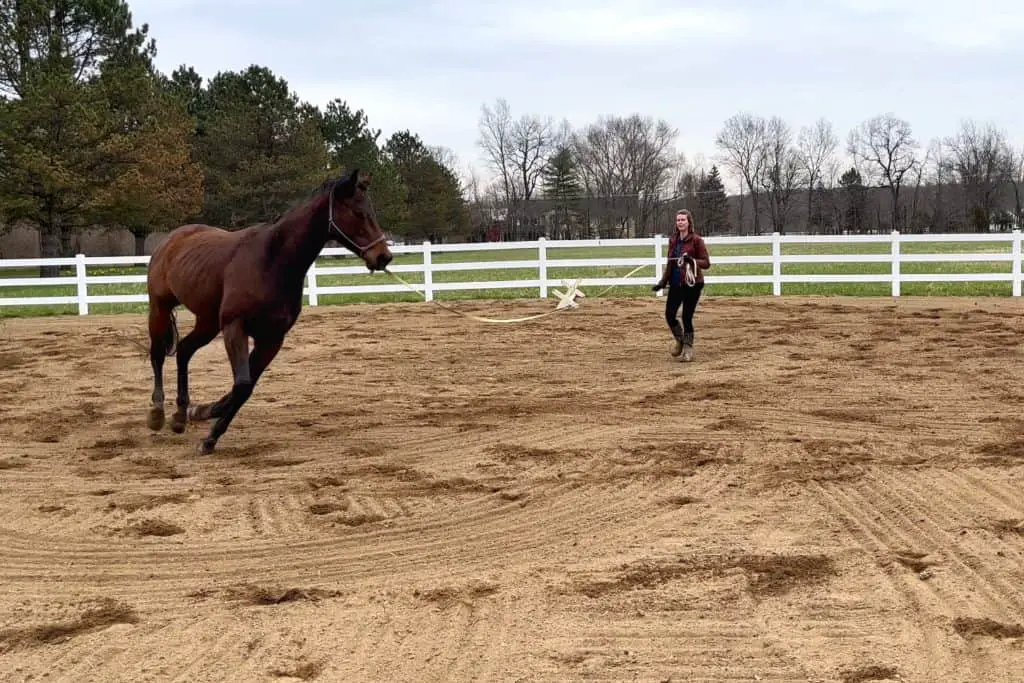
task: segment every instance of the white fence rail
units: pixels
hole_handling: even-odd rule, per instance
[[[711,270],[705,277],[707,284],[771,284],[773,295],[781,296],[784,283],[891,283],[891,295],[898,298],[902,282],[1011,282],[1013,296],[1022,296],[1022,239],[1020,229],[1008,233],[837,235],[779,235],[704,238],[712,253],[714,265],[772,265],[772,275],[717,275]],[[662,275],[668,238],[660,237],[602,240],[531,241],[515,242],[405,245],[391,247],[394,254],[422,254],[421,264],[394,265],[389,269],[396,273],[423,273],[423,283],[411,285],[429,301],[442,291],[498,289],[536,289],[540,298],[547,298],[549,287],[561,283],[548,277],[549,268],[618,267],[654,266],[654,277],[606,278],[582,278],[579,286],[649,285]],[[89,266],[146,266],[149,256],[89,257],[80,254],[73,258],[0,260],[0,307],[24,306],[77,305],[79,314],[88,315],[90,303],[146,303],[145,275],[88,275]],[[333,248],[322,251],[324,257],[349,257],[358,265],[330,266],[315,262],[310,269],[304,293],[313,307],[323,295],[406,292],[407,288],[399,283],[324,286],[319,277],[335,275],[366,275],[366,268],[345,249]],[[901,264],[913,262],[1011,262],[1009,273],[901,273]],[[862,244],[867,243],[890,243],[888,254],[782,254],[783,244]],[[901,253],[901,245],[915,242],[1010,243],[1010,251],[914,254]],[[890,273],[782,274],[783,264],[825,264],[848,263],[885,263],[890,265]],[[442,271],[534,269],[537,278],[489,281],[434,282],[433,275]],[[431,256],[442,253],[491,251],[495,250],[534,250],[538,258],[525,260],[435,263]],[[597,247],[612,249],[619,247],[650,247],[650,257],[623,257],[560,259],[550,258],[547,251],[554,248],[592,248]],[[34,268],[42,266],[74,266],[76,275],[65,277],[4,277],[4,270]],[[11,287],[75,286],[75,294],[61,296],[6,296]],[[714,254],[714,246],[771,245],[769,254],[724,256]],[[90,286],[104,284],[138,284],[138,294],[90,294]]]

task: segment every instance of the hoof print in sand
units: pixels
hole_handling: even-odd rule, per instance
[[[478,599],[495,594],[499,589],[499,584],[488,581],[476,581],[460,586],[447,586],[422,590],[418,589],[413,591],[413,596],[421,600],[437,604],[444,608],[457,604],[471,605]]]
[[[35,647],[65,642],[78,636],[100,630],[118,624],[135,624],[139,622],[138,614],[128,605],[109,598],[104,598],[74,618],[32,626],[28,626],[0,631],[0,653],[26,647]]]
[[[174,536],[185,533],[185,529],[178,525],[164,520],[149,518],[134,522],[125,527],[123,533],[133,536],[140,537],[167,537]]]
[[[845,670],[840,672],[840,679],[841,683],[860,683],[903,680],[895,668],[886,666],[871,665],[853,669]]]

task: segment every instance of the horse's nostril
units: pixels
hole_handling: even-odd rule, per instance
[[[392,254],[380,254],[377,259],[377,268],[381,270],[385,269],[392,260]]]

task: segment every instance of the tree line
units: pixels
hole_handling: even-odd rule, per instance
[[[148,26],[134,27],[129,5],[121,0],[0,0],[0,218],[5,226],[20,225],[37,229],[43,257],[71,256],[72,237],[94,227],[130,230],[135,235],[139,254],[147,234],[196,220],[231,228],[272,221],[309,196],[325,177],[355,167],[373,174],[373,200],[379,220],[395,237],[436,239],[468,231],[469,216],[458,172],[447,149],[431,146],[410,130],[397,131],[384,140],[362,111],[337,98],[321,109],[299,99],[285,80],[259,64],[237,72],[223,71],[206,80],[186,64],[167,75],[155,68],[156,47]]]
[[[966,118],[952,134],[923,144],[914,136],[910,122],[888,112],[860,122],[842,141],[829,120],[821,118],[796,130],[782,118],[740,112],[726,120],[716,137],[713,160],[689,159],[675,147],[679,131],[667,122],[640,115],[602,117],[578,130],[549,116],[529,114],[514,117],[506,100],[481,107],[478,144],[495,180],[484,185],[475,174],[468,183],[474,222],[491,222],[495,234],[507,239],[533,238],[543,234],[564,238],[641,236],[666,232],[678,207],[690,207],[703,234],[785,232],[857,233],[899,230],[903,232],[957,232],[1024,227],[1024,149],[1014,150],[1004,130]],[[731,195],[724,190],[723,173],[739,181],[740,193]]]
[[[779,232],[972,231],[1023,225],[1024,150],[1013,150],[1003,130],[967,119],[952,134],[924,145],[914,137],[910,123],[890,113],[865,120],[841,140],[830,122],[822,118],[796,130],[782,119],[741,112],[725,121],[715,140],[714,159],[689,158],[677,148],[678,130],[665,121],[642,115],[603,116],[580,128],[537,114],[514,116],[503,98],[480,109],[478,146],[493,182],[484,182],[477,168],[460,169],[452,150],[429,144],[409,129],[383,137],[362,111],[339,97],[320,108],[298,98],[285,80],[263,66],[219,72],[206,79],[186,64],[165,75],[155,67],[156,45],[146,24],[135,28],[128,4],[122,0],[0,0],[0,224],[36,228],[43,257],[70,256],[75,235],[94,228],[130,230],[141,254],[145,236],[188,222],[204,222],[231,228],[272,221],[303,199],[327,176],[354,165],[373,174],[374,204],[381,223],[394,239],[431,241],[644,236],[669,230],[677,207],[690,207],[704,234]],[[740,193],[727,193],[726,178],[739,182]]]

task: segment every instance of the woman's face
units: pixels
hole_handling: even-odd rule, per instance
[[[688,233],[690,228],[689,217],[685,214],[678,214],[676,217],[676,226],[677,230],[680,234],[684,235]]]

